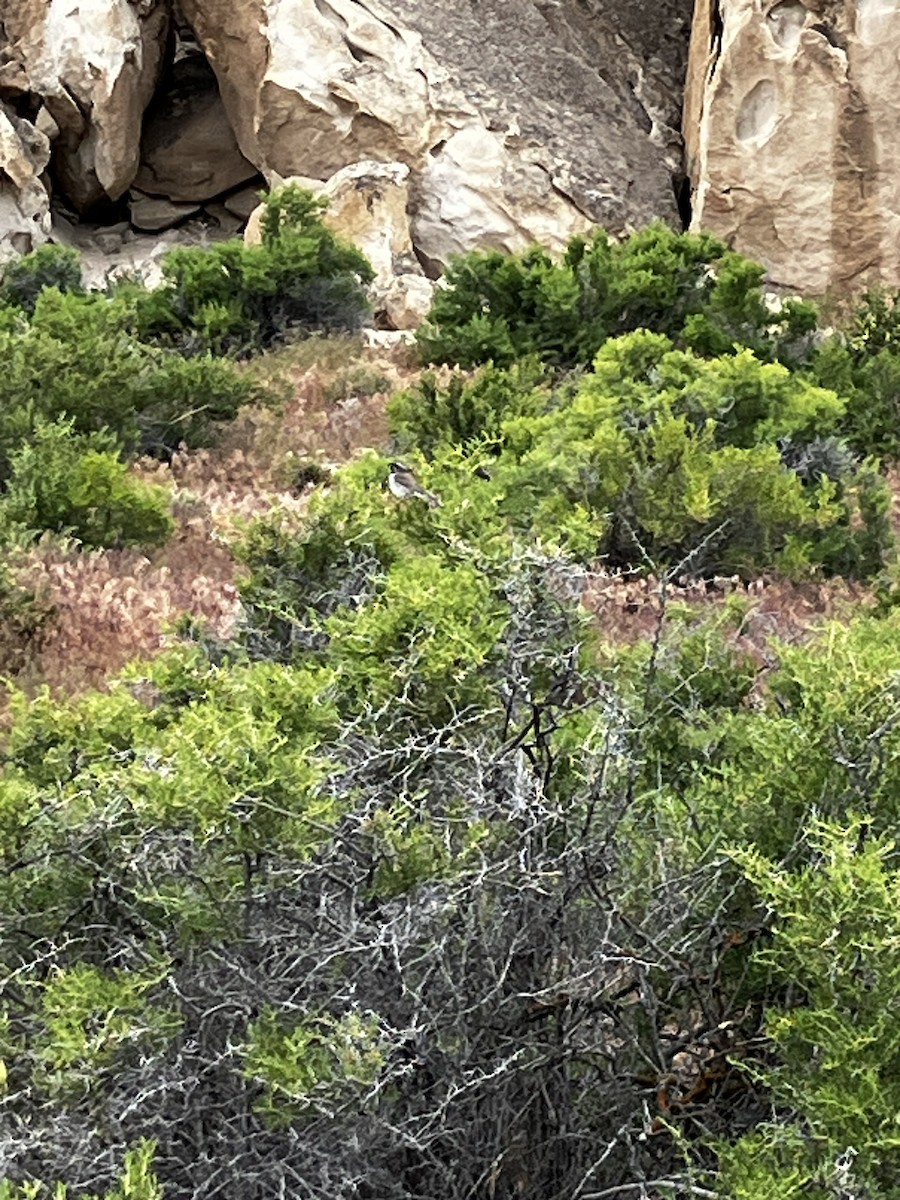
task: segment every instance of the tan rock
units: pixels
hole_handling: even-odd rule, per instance
[[[177,202],[209,200],[257,176],[257,170],[241,153],[223,105],[214,74],[203,56],[190,56],[176,62],[167,78],[165,91],[156,98],[146,120],[141,145],[141,164],[133,184],[142,191]]]
[[[411,330],[417,328],[427,316],[431,306],[435,286],[434,282],[419,274],[401,274],[392,280],[376,300],[376,310],[381,326],[394,330]]]
[[[50,159],[50,145],[46,136],[34,125],[0,106],[0,263],[18,254],[29,252],[48,239],[50,230],[49,195],[41,179]]]
[[[201,205],[197,203],[179,203],[173,202],[164,197],[150,196],[133,188],[129,193],[129,209],[131,224],[137,229],[149,232],[156,232],[171,228],[191,216],[201,211]]]
[[[377,6],[343,0],[249,0],[237,6],[232,0],[184,0],[183,9],[218,76],[222,94],[243,152],[265,170],[273,170],[286,177],[298,174],[326,178],[349,162],[368,157],[409,160],[420,156],[439,134],[443,124],[429,102],[429,64],[418,37],[382,18]]]
[[[680,168],[677,112],[690,0],[660,0],[655,6],[610,0],[479,0],[479,4],[423,0],[220,0],[183,0],[183,10],[212,65],[241,150],[266,176],[327,178],[352,163],[367,160],[403,162],[410,168],[415,249],[439,266],[449,253],[484,243],[518,247],[546,237],[558,244],[593,220],[619,232],[657,216],[678,223],[671,173]]]
[[[415,245],[431,261],[444,268],[452,256],[479,246],[515,252],[537,241],[550,249],[560,249],[573,233],[586,231],[592,223],[553,188],[551,170],[525,158],[511,159],[505,150],[503,138],[481,126],[470,125],[455,133],[429,161],[419,182],[419,201],[412,226]]]
[[[54,145],[55,171],[68,198],[82,210],[104,198],[119,198],[128,187],[137,169],[141,119],[159,78],[168,23],[168,6],[160,0],[80,0],[75,6],[63,0],[19,0],[4,7],[3,18],[6,39],[7,70],[16,67],[30,92],[43,98],[46,110],[44,129],[52,121],[59,131]]]
[[[900,40],[900,7],[889,0],[849,0],[840,6],[816,0],[781,0],[774,4],[760,0],[699,1],[691,46],[684,124],[689,169],[693,184],[693,227],[715,232],[764,265],[774,283],[809,294],[855,290],[867,282],[900,283],[900,180],[895,150],[900,108],[896,82]]]

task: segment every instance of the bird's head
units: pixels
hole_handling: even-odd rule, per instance
[[[392,473],[401,472],[410,472],[410,468],[401,462],[394,461],[390,465],[390,470]]]

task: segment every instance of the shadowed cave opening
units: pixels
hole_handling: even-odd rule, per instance
[[[159,81],[143,115],[139,166],[133,181],[118,200],[104,197],[79,204],[74,201],[54,157],[51,162],[53,239],[75,246],[81,253],[87,281],[97,286],[108,273],[137,272],[151,282],[158,274],[160,257],[174,245],[199,245],[240,235],[266,184],[261,174],[242,154],[224,106],[215,73],[176,4]]]
[[[672,185],[681,225],[682,232],[686,232],[690,230],[692,218],[692,186],[690,177],[684,172],[674,172],[672,178]]]

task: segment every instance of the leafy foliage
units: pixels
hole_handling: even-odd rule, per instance
[[[242,379],[229,363],[206,356],[187,361],[170,352],[141,345],[127,330],[129,316],[125,306],[98,296],[63,295],[51,287],[40,295],[31,321],[20,330],[0,334],[0,343],[6,368],[0,381],[0,483],[8,477],[12,453],[32,436],[40,421],[70,420],[79,434],[109,430],[129,452],[171,453],[185,437],[199,445],[209,437],[213,421],[233,415],[253,395],[251,383]]]
[[[489,462],[489,480],[469,477],[467,527],[500,532],[504,523],[591,562],[601,557],[613,567],[639,569],[663,562],[688,574],[740,573],[746,577],[772,567],[798,577],[822,570],[866,577],[879,571],[889,541],[887,492],[872,463],[861,461],[836,435],[843,423],[845,402],[833,392],[812,385],[780,364],[762,362],[748,350],[709,360],[675,348],[665,336],[641,331],[605,342],[592,369],[551,392],[527,364],[505,371],[490,365],[469,381],[455,375],[443,389],[429,376],[416,392],[402,394],[389,406],[395,435],[402,446],[414,440],[434,454],[436,490],[454,495],[465,460],[468,473]]]
[[[0,283],[0,303],[20,309],[29,314],[33,312],[39,295],[45,288],[53,288],[63,293],[84,293],[84,288],[80,260],[77,250],[71,247],[48,243],[5,265]]]
[[[261,350],[287,334],[357,329],[369,309],[363,286],[375,276],[363,253],[338,239],[321,220],[326,202],[293,185],[266,196],[260,245],[247,246],[239,238],[204,248],[178,248],[169,252],[163,262],[164,283],[158,290],[135,297],[140,338],[173,346],[190,355],[205,352],[243,356]]]
[[[114,438],[105,433],[74,434],[71,421],[37,425],[30,440],[22,444],[11,456],[9,480],[0,504],[0,527],[8,536],[16,530],[32,539],[45,530],[72,535],[87,547],[161,544],[167,540],[174,528],[167,489],[140,481],[130,474],[120,458]]]
[[[472,366],[489,361],[501,367],[530,354],[558,368],[589,364],[606,339],[643,328],[658,332],[703,355],[722,355],[744,345],[762,357],[801,362],[809,350],[808,338],[816,326],[816,309],[800,301],[788,301],[772,310],[762,293],[763,268],[728,250],[720,240],[708,235],[676,234],[663,225],[653,225],[618,244],[601,230],[588,239],[576,235],[559,263],[537,247],[513,257],[494,251],[465,254],[449,266],[418,339],[425,360]]]
[[[897,861],[900,610],[884,607],[794,646],[750,639],[751,600],[737,594],[708,620],[665,599],[680,573],[876,573],[888,548],[886,489],[851,437],[853,398],[818,381],[828,354],[851,373],[894,351],[827,342],[807,368],[809,308],[766,304],[758,270],[714,242],[655,231],[623,243],[575,241],[562,265],[541,254],[476,259],[445,292],[447,343],[496,360],[473,376],[431,376],[390,404],[394,438],[441,506],[397,500],[384,489],[388,459],[370,450],[333,474],[301,510],[271,511],[244,535],[241,620],[227,640],[200,632],[100,692],[65,701],[34,689],[14,696],[3,729],[0,787],[0,1089],[8,1200],[41,1193],[37,1178],[122,1200],[295,1196],[392,1200],[567,1200],[633,1193],[746,1200],[895,1200],[897,1169]],[[138,513],[118,453],[203,435],[202,422],[229,411],[231,367],[212,357],[183,358],[138,336],[179,337],[168,306],[180,294],[193,352],[205,343],[240,354],[282,320],[262,306],[247,258],[188,261],[155,301],[40,293],[32,317],[6,309],[0,320],[18,390],[1,411],[7,513],[68,525],[122,539]],[[615,646],[579,603],[598,560],[655,573],[660,615],[651,638]],[[263,247],[306,240],[326,248],[307,199],[289,194],[270,203]],[[21,338],[67,370],[79,326],[96,386],[29,375]],[[195,384],[223,390],[192,426]],[[215,294],[223,261],[231,272],[228,296]]]

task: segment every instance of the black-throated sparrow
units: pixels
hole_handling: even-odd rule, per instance
[[[410,468],[399,462],[391,462],[390,467],[390,472],[388,476],[388,486],[392,495],[399,499],[406,499],[415,497],[423,499],[433,508],[440,507],[442,502],[438,496],[422,487],[418,482]]]

